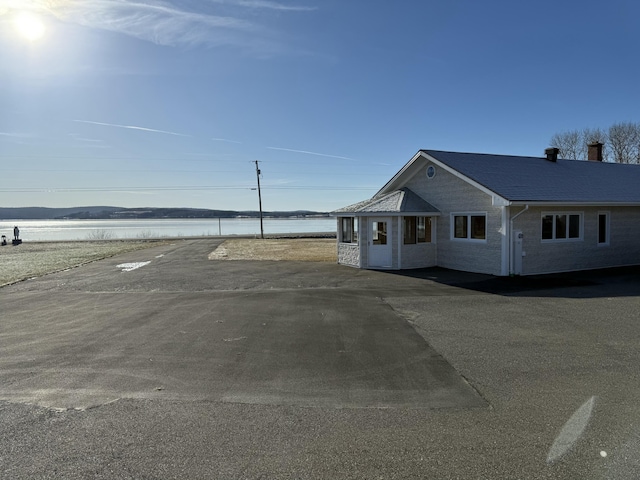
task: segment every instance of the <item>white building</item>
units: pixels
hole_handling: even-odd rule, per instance
[[[332,212],[338,218],[338,263],[357,267],[376,269],[402,269],[438,266],[458,270],[499,275],[527,275],[640,264],[640,166],[602,162],[602,144],[589,145],[589,161],[557,159],[558,149],[546,149],[546,157],[528,157],[421,150],[371,199]]]

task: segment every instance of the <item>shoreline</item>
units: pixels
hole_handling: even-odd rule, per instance
[[[20,229],[20,237],[24,241],[57,241],[139,239],[173,239],[185,237],[193,238],[212,237],[228,237],[239,236],[253,238],[260,236],[261,230],[259,220],[249,219],[216,220],[184,219],[143,219],[141,220],[46,220],[42,221],[30,220],[0,221],[0,234],[5,234],[7,238],[13,238],[13,228],[17,225]],[[334,219],[295,219],[266,219],[264,223],[264,236],[284,236],[335,235],[336,224]]]

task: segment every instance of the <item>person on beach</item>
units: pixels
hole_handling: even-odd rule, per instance
[[[19,230],[18,226],[14,226],[14,234],[15,240],[18,240],[19,238]]]

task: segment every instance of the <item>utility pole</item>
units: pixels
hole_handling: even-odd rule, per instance
[[[262,204],[261,200],[260,179],[260,175],[261,173],[259,167],[259,163],[256,159],[255,163],[256,167],[257,183],[257,187],[259,200],[260,218],[261,239],[264,239],[263,220]]]

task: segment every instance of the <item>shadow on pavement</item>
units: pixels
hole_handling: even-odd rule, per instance
[[[574,272],[542,275],[503,277],[450,270],[439,267],[412,270],[390,271],[386,273],[412,278],[428,280],[445,285],[486,293],[508,296],[530,296],[584,298],[636,296],[640,295],[640,266],[633,266]]]

